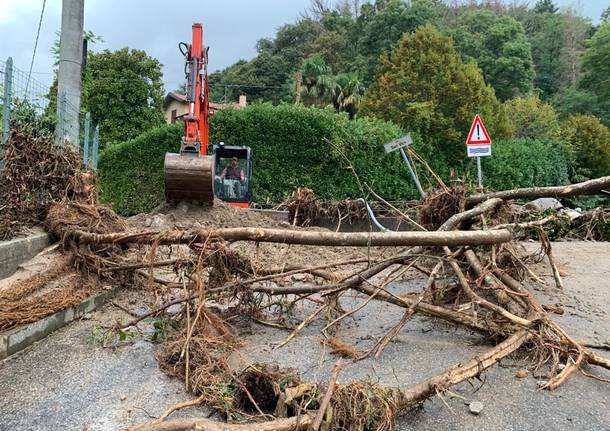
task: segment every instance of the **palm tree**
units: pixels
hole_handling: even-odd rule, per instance
[[[326,64],[320,55],[314,55],[304,59],[300,69],[302,82],[302,94],[305,106],[320,106],[324,104],[325,97],[329,95],[334,85],[334,80],[331,74],[331,70]]]
[[[350,118],[353,119],[356,114],[365,92],[365,88],[358,78],[353,74],[338,74],[334,80],[334,85],[331,92],[331,99],[334,107],[337,112],[347,112]]]

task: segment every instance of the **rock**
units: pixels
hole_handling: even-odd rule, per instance
[[[189,212],[190,206],[187,202],[183,201],[182,201],[177,205],[177,209],[181,211],[186,214],[187,213]]]
[[[128,397],[124,394],[123,393],[120,397],[121,402],[122,401],[125,401],[127,398]]]
[[[183,304],[174,304],[166,309],[166,314],[171,315],[176,315],[181,312],[183,308]]]
[[[469,404],[469,409],[471,413],[475,415],[479,415],[482,411],[484,407],[483,403],[478,401],[474,401]]]
[[[529,202],[524,206],[528,209],[539,210],[556,209],[560,209],[564,207],[557,199],[553,198],[540,198]]]
[[[572,221],[579,218],[583,215],[580,211],[577,210],[565,208],[561,210],[561,214],[566,216]]]
[[[566,365],[562,363],[559,363],[557,367],[559,371],[563,371],[565,369]]]
[[[150,227],[156,229],[161,228],[165,226],[167,222],[165,216],[161,214],[157,214],[152,217],[151,222],[147,227]]]
[[[152,218],[148,217],[147,217],[144,222],[145,223],[143,223],[145,227],[150,227],[152,223]]]
[[[515,374],[516,377],[519,378],[525,378],[529,375],[529,371],[526,369],[519,369]]]
[[[279,224],[280,227],[285,228],[290,228],[291,226],[291,224],[285,221],[281,221]]]

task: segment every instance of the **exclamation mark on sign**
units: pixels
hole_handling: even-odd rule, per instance
[[[480,135],[480,127],[478,123],[476,126],[477,135],[476,140],[479,141],[481,140]]]

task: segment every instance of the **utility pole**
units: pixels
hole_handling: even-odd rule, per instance
[[[83,43],[84,0],[63,0],[60,42],[60,55],[58,71],[58,87],[57,120],[64,123],[57,126],[58,133],[56,137],[59,141],[67,141],[78,148],[79,144],[79,121],[82,71]]]

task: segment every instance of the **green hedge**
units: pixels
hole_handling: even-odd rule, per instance
[[[225,110],[217,113],[211,120],[211,142],[224,142],[228,145],[247,145],[252,148],[254,201],[261,203],[279,202],[299,187],[310,187],[323,199],[359,198],[363,195],[353,172],[348,167],[350,162],[362,183],[368,184],[378,193],[388,199],[401,200],[417,197],[417,193],[399,152],[386,155],[382,145],[404,133],[399,127],[387,122],[365,118],[349,121],[346,115],[318,109],[287,105],[256,104],[242,110]],[[172,125],[153,130],[127,142],[114,145],[103,151],[100,157],[99,174],[102,200],[112,205],[119,214],[128,215],[149,211],[163,201],[163,156],[167,151],[177,152],[182,134],[182,125]],[[486,187],[497,189],[538,185],[565,184],[568,179],[566,163],[557,145],[541,140],[518,139],[495,142],[492,157],[482,159]],[[414,136],[416,149],[440,175],[447,179],[450,175],[451,169],[439,151]],[[454,173],[471,181],[477,176],[474,161],[469,159],[463,166],[464,171]]]
[[[482,158],[482,167],[484,178],[484,186],[496,190],[502,190],[522,187],[561,185],[569,183],[569,168],[564,151],[563,146],[550,141],[535,139],[511,139],[494,142],[492,148],[492,156]]]
[[[162,202],[164,198],[164,189],[163,166],[165,152],[179,152],[180,142],[183,132],[182,124],[164,126],[152,130],[141,135],[134,139],[118,144],[111,145],[100,154],[98,170],[98,176],[100,187],[100,197],[103,202],[111,204],[116,212],[126,216],[149,211]]]
[[[283,105],[257,104],[242,110],[229,109],[217,113],[211,120],[211,142],[224,142],[228,145],[249,145],[253,150],[253,189],[255,202],[279,202],[299,187],[311,187],[321,197],[329,199],[362,196],[354,175],[347,167],[346,158],[350,160],[361,180],[371,185],[379,192],[392,199],[406,199],[416,194],[398,154],[384,155],[383,144],[401,135],[402,131],[393,124],[377,120],[364,119],[349,121],[347,115],[319,109]],[[131,215],[150,210],[163,201],[163,163],[165,151],[178,151],[183,126],[175,125],[158,128],[129,141],[111,146],[100,154],[99,175],[102,201],[113,204],[113,209],[123,215]]]
[[[414,191],[408,179],[404,166],[400,164],[398,155],[385,156],[382,145],[401,135],[402,131],[393,124],[377,120],[361,119],[350,121],[346,115],[324,110],[286,105],[274,106],[267,104],[257,104],[242,110],[224,110],[213,116],[211,141],[251,146],[253,155],[253,181],[254,199],[258,202],[276,202],[286,197],[298,187],[311,187],[319,197],[330,199],[362,196],[354,175],[347,167],[346,157],[352,163],[361,180],[375,186],[376,190],[391,198],[408,198]]]

